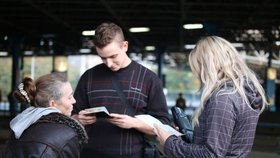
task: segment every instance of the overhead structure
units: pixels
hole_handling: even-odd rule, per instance
[[[265,49],[267,45],[279,41],[280,19],[280,1],[276,0],[257,0],[252,2],[241,0],[230,1],[216,0],[211,1],[205,0],[196,0],[192,1],[186,0],[116,0],[101,0],[97,1],[89,0],[49,0],[45,1],[41,0],[0,0],[0,51],[7,49],[8,41],[11,36],[21,36],[23,38],[22,45],[22,49],[27,51],[32,50],[38,55],[47,55],[51,53],[64,54],[71,54],[78,53],[81,48],[86,46],[86,42],[91,39],[91,36],[83,36],[82,32],[86,30],[92,30],[103,21],[112,21],[118,23],[125,31],[126,36],[130,43],[130,51],[137,52],[143,52],[146,46],[153,46],[162,48],[169,52],[185,51],[185,44],[194,44],[201,37],[207,35],[219,35],[233,42],[241,42],[245,44],[245,49]],[[131,27],[145,27],[150,28],[150,32],[134,33],[128,32]],[[183,24],[203,24],[203,29],[187,30],[183,28]],[[53,44],[50,51],[49,43],[51,40]],[[43,40],[44,45],[40,44]]]

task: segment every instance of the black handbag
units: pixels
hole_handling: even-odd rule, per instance
[[[143,158],[160,158],[161,156],[161,154],[158,148],[157,147],[157,143],[158,143],[155,136],[152,136],[144,135],[144,143],[143,154]],[[135,116],[136,111],[130,106],[126,96],[124,94],[119,85],[119,84],[114,77],[114,74],[112,77],[112,84],[121,100],[124,103],[125,107],[125,114],[129,115],[130,116]]]
[[[175,125],[179,127],[180,132],[182,132],[184,134],[183,139],[184,140],[189,143],[192,143],[193,139],[193,130],[191,122],[188,117],[187,114],[183,112],[181,108],[177,107],[176,108],[175,106],[171,108],[171,110],[173,117]]]

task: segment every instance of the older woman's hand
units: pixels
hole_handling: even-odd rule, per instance
[[[76,114],[71,117],[79,121],[81,124],[86,125],[92,124],[96,122],[97,119],[96,116],[92,115],[88,115],[90,114],[85,110],[82,110],[78,113],[80,114]]]

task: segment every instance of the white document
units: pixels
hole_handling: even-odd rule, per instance
[[[161,121],[150,115],[142,114],[144,115],[136,115],[135,117],[141,120],[153,128],[154,128],[154,124],[157,124],[158,125],[165,130],[168,131],[172,132],[174,135],[178,136],[182,136],[183,134],[178,131],[170,126],[162,123]]]
[[[85,110],[87,113],[87,115],[94,115],[98,117],[110,117],[109,114],[109,113],[106,107],[104,106],[100,106],[102,107],[96,107],[85,109]]]

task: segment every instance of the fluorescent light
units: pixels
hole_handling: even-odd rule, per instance
[[[194,44],[187,44],[183,47],[185,47],[185,49],[191,49],[195,48],[196,45]]]
[[[184,29],[202,29],[203,27],[203,25],[201,24],[185,24],[184,26],[183,24]]]
[[[275,44],[278,46],[280,46],[280,41],[276,41]]]
[[[33,55],[35,53],[32,51],[24,51],[24,55]]]
[[[53,41],[51,40],[50,39],[48,43],[50,47],[51,46],[53,45]]]
[[[260,30],[256,29],[248,29],[247,32],[249,34],[260,34],[262,32]]]
[[[155,50],[155,46],[146,46],[145,49],[147,51],[154,51]]]
[[[91,36],[95,35],[95,30],[86,30],[82,32],[82,35],[85,36]]]
[[[236,48],[243,48],[244,46],[244,44],[242,43],[230,43]]]
[[[41,47],[42,46],[44,45],[44,41],[42,39],[40,42]]]
[[[0,51],[0,56],[8,56],[8,52],[4,51]]]
[[[139,32],[149,32],[150,30],[150,28],[146,27],[133,27],[129,29],[129,31],[134,33]]]
[[[91,49],[85,48],[83,48],[78,51],[81,53],[85,53],[86,54],[91,52]]]

